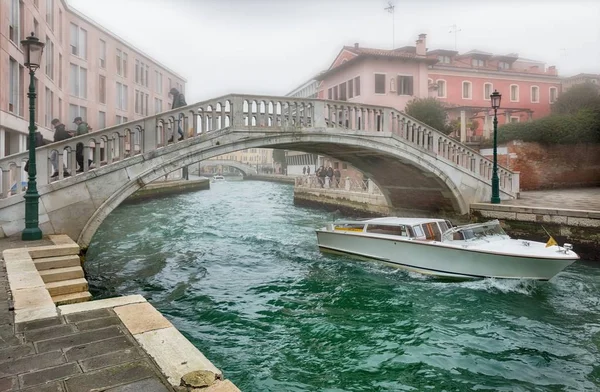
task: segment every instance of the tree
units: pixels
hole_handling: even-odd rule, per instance
[[[428,98],[416,98],[407,103],[405,110],[406,114],[445,134],[449,134],[453,129],[448,125],[448,115],[442,102],[432,97]]]
[[[551,107],[552,113],[557,114],[575,115],[581,110],[600,110],[600,88],[596,85],[590,83],[586,83],[573,86],[567,91],[559,96],[556,101]]]

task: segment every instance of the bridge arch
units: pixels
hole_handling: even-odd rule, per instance
[[[453,172],[445,169],[434,155],[401,143],[394,144],[372,132],[322,132],[290,133],[235,132],[235,137],[225,130],[211,133],[205,137],[186,140],[180,145],[171,145],[148,154],[148,159],[141,159],[128,170],[129,173],[137,173],[108,196],[98,207],[83,226],[78,238],[78,243],[83,246],[88,246],[95,232],[107,216],[129,196],[147,184],[183,167],[212,158],[248,148],[276,148],[296,150],[325,155],[348,162],[368,175],[380,187],[391,208],[406,207],[424,211],[433,206],[440,211],[452,210],[463,214],[468,212],[469,200],[468,195],[474,198],[478,190],[468,180],[470,175],[467,170],[461,172],[452,166]]]
[[[245,164],[241,162],[233,160],[218,159],[209,159],[198,162],[199,167],[212,166],[227,166],[235,168],[242,172],[244,177],[251,175],[257,175],[258,173],[256,169],[250,165]]]

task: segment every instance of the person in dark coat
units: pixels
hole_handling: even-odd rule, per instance
[[[175,88],[171,88],[169,94],[173,96],[172,109],[175,109],[181,107],[187,106],[184,95],[178,91],[179,90]],[[182,140],[183,138],[183,133],[180,122],[181,122],[181,118],[177,120],[178,124],[178,130],[179,136],[178,140]],[[172,142],[173,140],[173,136],[171,136],[171,137],[168,141],[168,142]]]
[[[81,117],[76,117],[73,123],[77,125],[76,136],[78,136],[89,133],[91,129],[87,122],[83,121]],[[84,144],[81,142],[76,144],[76,160],[80,168],[76,171],[79,173],[83,172],[84,158]],[[92,165],[92,160],[88,158],[88,167]]]
[[[35,139],[35,148],[43,146],[45,143],[43,139],[43,137],[39,131],[36,131],[34,135]],[[29,166],[29,160],[27,160],[27,161],[24,168],[25,171],[28,172]]]
[[[341,172],[336,168],[333,173],[335,180],[335,184],[337,188],[339,188],[340,182]]]
[[[74,135],[67,131],[65,125],[60,122],[60,120],[55,118],[51,123],[55,129],[54,136],[54,143],[59,142],[70,138]],[[50,159],[54,169],[54,172],[51,178],[58,178],[58,167],[59,169],[58,155],[57,151],[52,151]],[[70,176],[63,164],[63,173],[64,177]]]

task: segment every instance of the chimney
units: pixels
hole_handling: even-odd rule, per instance
[[[421,56],[425,56],[426,54],[426,34],[421,34],[420,33],[419,38],[416,42],[416,55]]]
[[[359,43],[354,43],[354,48],[358,49],[359,47]]]

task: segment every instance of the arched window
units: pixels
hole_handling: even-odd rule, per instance
[[[549,92],[549,101],[551,104],[555,102],[557,98],[557,94],[558,92],[556,87],[550,87]]]
[[[531,93],[530,91],[531,97],[531,103],[539,103],[539,87],[537,86],[531,86]]]
[[[492,99],[490,97],[493,91],[493,87],[492,83],[484,83],[484,100],[488,100]]]
[[[472,83],[468,81],[463,81],[462,86],[462,98],[465,99],[472,99]]]
[[[436,81],[437,87],[437,94],[438,98],[446,98],[446,81],[441,79]]]

